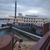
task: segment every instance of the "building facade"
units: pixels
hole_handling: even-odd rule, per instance
[[[29,24],[34,24],[39,26],[43,26],[44,23],[48,23],[48,21],[49,23],[48,18],[44,18],[34,17],[18,17],[20,16],[16,17],[16,19],[14,17],[15,16],[11,16],[8,18],[0,18],[0,23],[13,23],[14,22],[14,18],[15,19],[15,23],[17,24],[17,23],[21,24],[19,23],[27,24],[31,25]]]
[[[43,26],[43,24],[48,22],[48,18],[44,18],[34,17],[22,17],[18,16],[17,18],[16,16],[15,22],[18,23],[29,24],[34,24],[39,26]],[[10,18],[13,19],[15,17]]]

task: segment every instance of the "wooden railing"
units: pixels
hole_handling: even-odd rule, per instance
[[[49,32],[41,39],[40,40],[37,44],[30,49],[31,50],[50,50],[50,32]]]
[[[50,34],[49,27],[49,23],[45,24],[43,29],[44,29],[43,33],[44,31],[44,35],[38,42],[35,46],[31,46],[33,47],[29,50],[50,50]]]

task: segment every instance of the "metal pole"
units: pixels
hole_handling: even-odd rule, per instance
[[[15,0],[15,15],[13,24],[15,24],[16,19],[16,15],[17,7],[17,0]],[[12,35],[12,50],[13,50],[14,44],[14,32]]]
[[[17,6],[17,0],[15,0],[15,12],[14,23],[15,25],[16,18]]]

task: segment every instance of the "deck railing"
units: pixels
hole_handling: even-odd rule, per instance
[[[31,50],[50,50],[50,30],[47,34],[46,32],[46,36],[45,34],[44,37],[41,39],[40,40],[37,44],[30,49]]]
[[[44,29],[44,34],[43,38],[41,38],[37,44],[30,49],[31,50],[50,50],[50,34],[49,27],[49,23],[45,24],[44,27],[45,31]]]

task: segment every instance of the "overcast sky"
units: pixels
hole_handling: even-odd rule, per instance
[[[34,15],[41,15],[46,17],[50,17],[50,0],[17,0],[17,13],[22,13],[23,15],[27,14],[31,15],[29,14]],[[0,17],[1,17],[14,16],[14,10],[15,4],[14,6],[15,0],[0,0]]]

